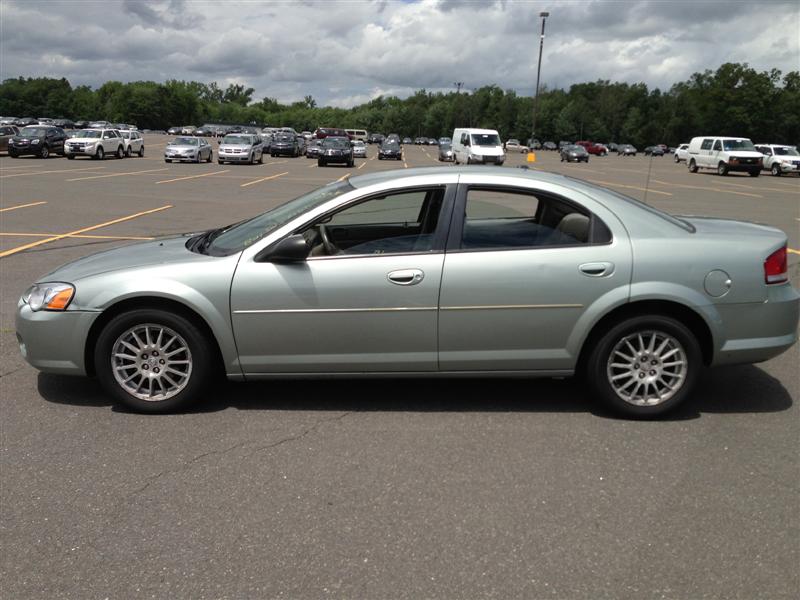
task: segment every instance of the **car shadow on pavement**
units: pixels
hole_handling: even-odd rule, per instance
[[[461,379],[386,378],[382,379],[346,379],[278,380],[243,383],[223,381],[212,388],[207,398],[185,411],[191,413],[216,412],[231,408],[246,410],[290,410],[452,412],[588,412],[603,418],[617,418],[593,399],[587,388],[577,379],[551,379],[495,378]],[[703,375],[692,398],[662,419],[674,421],[699,418],[703,413],[763,413],[786,411],[793,405],[791,395],[780,381],[755,365],[709,369]],[[113,406],[115,411],[128,412],[125,408],[114,404],[95,379],[62,376],[39,373],[37,390],[45,400],[53,403],[96,407]]]

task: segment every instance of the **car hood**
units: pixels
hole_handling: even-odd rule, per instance
[[[199,149],[199,146],[189,145],[179,145],[171,144],[166,146],[165,150],[177,150],[182,151]]]
[[[192,252],[186,248],[186,242],[193,234],[185,234],[181,236],[144,242],[125,246],[97,253],[66,264],[39,278],[37,282],[58,281],[74,283],[80,279],[122,269],[137,268],[167,263],[175,263],[191,261],[213,260],[213,257]]]
[[[739,158],[763,158],[764,155],[761,153],[756,151],[738,150],[727,151],[729,155]]]
[[[248,149],[253,146],[250,144],[229,144],[220,144],[219,148],[220,150],[237,149]]]
[[[66,138],[65,143],[76,143],[95,142],[100,140],[100,138],[94,138],[76,137]]]

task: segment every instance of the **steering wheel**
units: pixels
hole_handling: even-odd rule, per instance
[[[340,253],[340,249],[333,244],[328,233],[327,228],[325,224],[320,224],[318,227],[319,234],[324,248],[328,255],[332,255]]]

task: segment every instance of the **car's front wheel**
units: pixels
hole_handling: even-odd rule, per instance
[[[94,358],[97,375],[104,388],[117,400],[137,411],[155,413],[175,410],[197,400],[210,383],[214,373],[213,352],[205,335],[195,324],[178,314],[156,309],[138,309],[115,316],[100,333],[95,349]]]
[[[771,168],[771,174],[774,176],[781,176],[782,172],[781,171],[780,165],[777,163],[773,163],[772,167]]]
[[[43,145],[40,151],[40,157],[46,160],[49,156],[49,149],[47,145],[45,145],[47,144]]]
[[[728,173],[728,166],[722,161],[718,163],[717,171],[719,176],[726,176]]]
[[[98,146],[98,147],[94,156],[97,160],[103,160],[104,158],[104,150],[102,146]]]
[[[614,411],[629,417],[646,418],[662,414],[673,409],[688,397],[695,385],[702,366],[702,356],[698,341],[685,325],[671,317],[656,315],[629,318],[610,328],[593,347],[586,363],[586,374],[589,383],[599,398]]]

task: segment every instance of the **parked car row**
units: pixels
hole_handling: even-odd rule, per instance
[[[77,156],[87,156],[98,159],[113,155],[119,158],[129,157],[135,154],[140,157],[144,156],[144,139],[138,131],[103,128],[79,130],[68,135],[61,127],[34,125],[18,129],[14,126],[0,126],[0,149],[5,149],[12,158],[30,155],[47,158],[54,154],[65,156],[69,159],[73,159]]]

